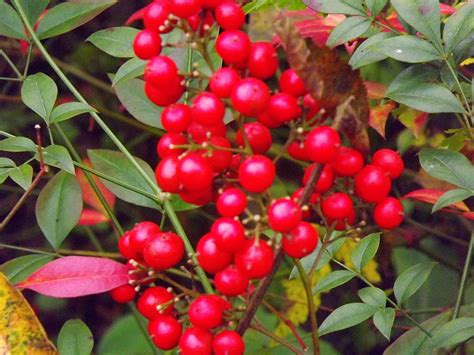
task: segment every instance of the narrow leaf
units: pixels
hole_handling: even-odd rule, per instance
[[[462,343],[468,340],[474,336],[474,318],[462,317],[464,318],[459,318],[442,325],[433,332],[433,344],[434,348],[449,347]]]
[[[446,192],[434,189],[419,189],[410,192],[402,197],[402,199],[411,198],[420,201],[432,204],[435,204],[438,199]],[[463,202],[458,202],[449,206],[460,210],[465,212],[469,212],[468,206]]]
[[[380,242],[380,237],[381,233],[374,233],[365,237],[358,243],[356,247],[353,251],[351,257],[352,261],[354,265],[358,271],[362,270],[365,265],[374,257],[378,249]]]
[[[332,272],[326,276],[326,277],[319,281],[313,289],[313,294],[316,294],[326,292],[334,288],[344,284],[351,280],[351,279],[355,277],[355,273],[351,271],[347,270],[338,270],[333,272]]]
[[[18,2],[25,13],[27,18],[28,18],[30,24],[34,25],[37,21],[41,14],[46,8],[51,0],[18,0]]]
[[[36,152],[37,150],[36,144],[31,140],[25,137],[10,137],[0,141],[0,151],[15,152]]]
[[[444,27],[443,34],[443,38],[445,45],[445,49],[448,54],[462,41],[471,33],[474,31],[474,2],[471,1],[464,4],[464,5],[448,18]]]
[[[56,123],[64,121],[76,116],[86,113],[97,112],[94,108],[86,104],[79,102],[68,102],[58,106],[53,109],[51,116],[50,123]]]
[[[415,63],[429,62],[430,61],[441,59],[435,47],[428,42],[415,36],[405,35],[386,39],[377,43],[377,44],[372,47],[373,50],[377,50],[390,57],[402,62]]]
[[[371,24],[370,20],[364,17],[360,16],[353,16],[347,18],[342,22],[337,25],[331,33],[327,41],[327,46],[333,47],[342,44],[358,37],[364,33],[368,30]]]
[[[50,77],[43,73],[38,73],[33,75],[29,75],[24,82],[21,89],[21,95],[23,103],[45,120],[48,125],[49,123],[49,118],[57,98],[58,93],[58,89],[54,81]]]
[[[319,335],[327,334],[336,331],[345,329],[356,325],[370,318],[378,311],[378,307],[371,306],[364,303],[351,303],[342,306],[333,311],[322,323],[319,328]]]
[[[24,280],[28,277],[34,272],[42,266],[51,261],[54,257],[50,255],[36,254],[31,255],[27,255],[12,259],[6,262],[0,266],[0,272],[4,274],[9,280],[12,284],[18,283]]]
[[[4,2],[0,2],[0,36],[4,36],[12,38],[21,39],[26,39],[24,27],[20,18],[16,11],[8,4]]]
[[[422,286],[429,276],[436,263],[430,262],[425,262],[413,266],[404,271],[396,280],[394,284],[394,293],[396,298],[399,305],[401,305],[409,298],[417,292],[421,286]]]
[[[381,309],[376,312],[373,317],[373,322],[376,327],[386,339],[390,341],[391,332],[395,318],[395,310],[392,308],[388,308],[384,309]]]
[[[365,0],[365,2],[367,5],[367,6],[371,12],[371,15],[374,16],[378,15],[383,9],[386,5],[388,1],[389,0]]]
[[[359,296],[364,303],[374,306],[384,308],[386,304],[386,300],[387,298],[383,290],[380,289],[375,287],[367,287],[359,290],[358,293]]]
[[[394,36],[392,33],[382,32],[370,37],[357,47],[356,51],[354,52],[349,61],[349,64],[355,69],[359,68],[363,66],[383,60],[387,58],[388,56],[380,51],[374,50],[379,42]]]
[[[87,355],[91,354],[93,348],[94,342],[92,333],[85,323],[79,319],[73,319],[67,321],[60,330],[58,337],[58,349],[62,355]]]
[[[129,27],[114,27],[93,33],[87,40],[103,51],[112,56],[122,58],[133,58],[135,55],[132,45],[135,38],[139,30]]]
[[[432,213],[433,213],[443,208],[459,202],[474,196],[474,191],[469,191],[462,189],[455,189],[446,192],[437,200],[432,209]]]

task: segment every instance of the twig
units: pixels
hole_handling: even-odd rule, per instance
[[[304,354],[302,352],[287,341],[277,336],[258,323],[255,323],[250,325],[250,329],[251,328],[267,336],[292,351],[296,354],[300,355]]]
[[[459,315],[460,309],[462,302],[468,274],[469,274],[469,269],[471,265],[472,257],[474,246],[474,232],[472,232],[466,257],[464,265],[464,269],[462,275],[455,306],[452,319],[456,319]]]

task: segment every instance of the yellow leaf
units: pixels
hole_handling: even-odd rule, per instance
[[[474,57],[471,57],[466,59],[460,63],[460,66],[465,66],[469,65],[474,64]]]
[[[50,342],[44,329],[28,303],[21,293],[10,284],[4,274],[0,273],[0,354],[11,355],[54,355],[58,353],[54,345]]]

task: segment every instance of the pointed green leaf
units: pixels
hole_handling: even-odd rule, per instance
[[[394,284],[394,293],[396,298],[399,305],[401,305],[409,298],[416,293],[421,286],[422,286],[429,276],[436,263],[430,262],[425,262],[413,266],[404,271],[396,280]]]
[[[10,178],[21,187],[25,190],[27,190],[30,186],[32,182],[33,173],[33,169],[30,165],[26,164],[24,164],[11,170],[9,173]]]
[[[400,36],[389,38],[379,42],[371,48],[377,50],[390,57],[402,62],[415,63],[429,62],[430,61],[441,59],[435,47],[429,42],[415,36],[406,35]]]
[[[113,79],[112,86],[114,86],[120,83],[129,79],[135,78],[144,74],[144,70],[145,68],[146,62],[138,58],[132,58],[123,64],[118,70],[116,74]]]
[[[0,266],[0,272],[6,275],[6,276],[12,284],[18,283],[24,280],[41,267],[52,260],[53,260],[54,256],[50,255],[36,254],[31,255],[27,255],[12,259],[6,262]]]
[[[23,103],[27,106],[41,117],[49,124],[49,118],[57,98],[58,93],[58,89],[53,79],[43,73],[38,73],[33,75],[29,75],[24,82],[21,89],[21,95]]]
[[[332,272],[325,277],[319,281],[313,289],[313,294],[316,294],[326,292],[330,290],[346,283],[355,277],[355,273],[351,271],[347,270],[339,270]]]
[[[36,152],[37,150],[36,144],[31,140],[25,137],[10,137],[0,141],[0,151],[15,152]]]
[[[381,309],[376,312],[373,317],[373,322],[376,327],[386,339],[390,341],[391,332],[395,318],[395,310],[392,308],[384,308],[386,309]]]
[[[86,104],[79,102],[68,102],[60,105],[54,108],[51,114],[50,123],[56,123],[64,121],[76,116],[86,113],[97,112],[94,108]]]
[[[376,50],[374,50],[379,42],[394,36],[392,33],[382,32],[370,37],[358,46],[356,50],[351,57],[349,63],[354,69],[373,63],[386,59],[388,56],[381,52]]]
[[[371,20],[361,16],[353,16],[347,18],[343,21],[337,25],[331,33],[327,41],[327,46],[333,47],[342,44],[358,37],[364,33],[368,30],[371,24]]]
[[[43,149],[42,153],[43,155],[44,163],[47,165],[56,167],[65,171],[75,176],[75,171],[72,159],[67,149],[61,146],[57,145],[52,145]],[[38,153],[34,157],[39,161]]]
[[[87,40],[103,51],[112,56],[122,58],[133,58],[135,55],[132,45],[135,38],[139,30],[131,27],[114,27],[98,31],[92,34]]]
[[[0,157],[0,168],[2,168],[9,167],[7,168],[15,167],[16,165],[14,161],[8,158]]]
[[[386,300],[387,298],[383,290],[373,287],[367,287],[359,290],[358,293],[359,296],[364,303],[374,306],[384,308],[386,304]]]
[[[356,247],[353,251],[351,257],[353,263],[357,270],[360,271],[375,255],[378,249],[380,242],[380,237],[381,233],[374,233],[365,237],[358,243]]]
[[[48,5],[50,1],[51,0],[18,0],[18,2],[25,13],[27,18],[28,18],[30,24],[34,25],[37,21],[42,12],[45,10]]]
[[[464,5],[448,18],[444,27],[443,34],[443,38],[445,45],[445,49],[448,54],[463,40],[471,33],[474,31],[474,2],[467,2],[469,3],[464,3]]]
[[[386,5],[388,1],[389,0],[365,0],[365,2],[367,6],[371,12],[371,15],[374,16],[378,15],[383,9]]]
[[[21,39],[26,39],[25,30],[20,17],[14,9],[8,4],[4,2],[0,2],[0,36],[4,36],[12,38]]]
[[[329,315],[320,326],[318,331],[320,336],[326,334],[336,331],[345,329],[356,325],[370,318],[377,312],[379,308],[363,303],[351,303],[342,306],[336,309],[332,312]]]
[[[58,349],[61,355],[90,355],[93,349],[94,341],[91,331],[83,321],[79,319],[75,319],[69,320],[62,327],[58,336]]]
[[[469,318],[465,317],[463,318],[459,318],[442,325],[433,332],[433,348],[445,348],[453,346],[464,342],[468,340],[474,336],[474,318]]]
[[[432,213],[433,213],[441,209],[446,207],[474,196],[474,191],[468,191],[464,189],[455,189],[446,192],[437,200],[432,209]]]

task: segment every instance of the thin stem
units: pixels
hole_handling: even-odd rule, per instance
[[[57,253],[44,251],[36,249],[15,246],[2,243],[0,243],[0,248],[22,251],[31,253],[38,254],[48,255],[56,257],[60,257],[61,255]]]
[[[459,315],[460,309],[465,289],[470,266],[471,266],[472,257],[474,246],[474,231],[471,236],[464,265],[464,269],[462,275],[455,306],[452,318],[454,321]]]
[[[92,229],[88,226],[84,226],[84,228],[83,228],[87,235],[89,239],[94,246],[99,252],[103,252],[104,251],[102,246],[100,242]]]
[[[428,226],[418,222],[408,217],[405,221],[412,225],[440,238],[446,240],[463,247],[467,247],[468,243],[466,241],[455,238],[454,238],[439,231]]]
[[[22,75],[16,66],[9,57],[3,50],[0,50],[0,54],[5,60],[8,64],[13,70],[17,76],[18,79],[23,80],[23,76]]]
[[[463,90],[458,77],[454,69],[449,62],[450,61],[446,59],[445,62],[453,77],[457,85],[460,92],[461,96],[462,97],[468,113],[471,113],[470,108],[470,104]]]
[[[254,323],[250,325],[250,329],[251,328],[270,338],[279,343],[296,354],[301,355],[303,354],[300,350],[295,347],[290,343],[284,339],[281,338],[277,336],[268,330],[263,326],[262,325],[257,323]]]

